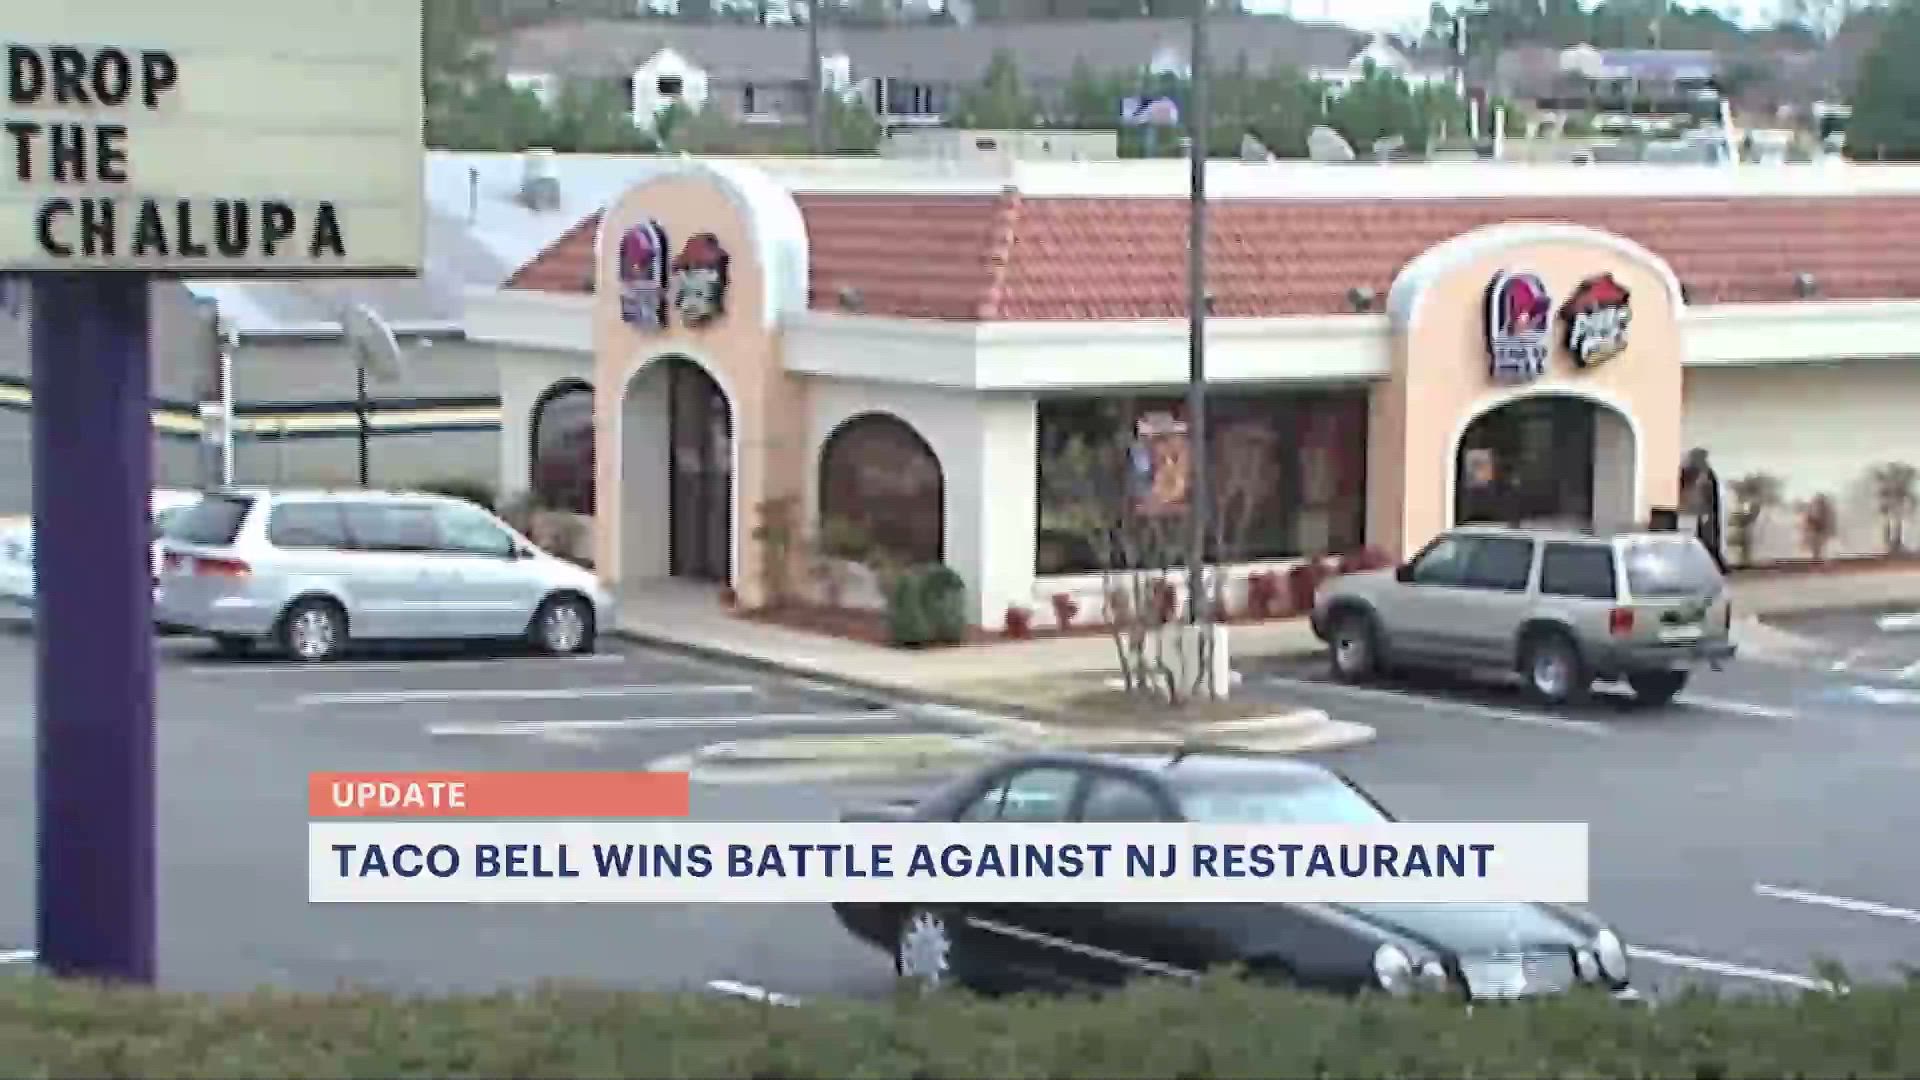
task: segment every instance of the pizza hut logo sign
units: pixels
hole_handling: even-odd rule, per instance
[[[1503,381],[1524,381],[1538,378],[1544,374],[1550,347],[1552,304],[1545,283],[1538,275],[1528,272],[1502,271],[1491,280],[1486,293],[1484,325],[1493,378]]]
[[[1601,274],[1584,280],[1559,310],[1566,332],[1566,348],[1577,365],[1587,367],[1601,363],[1621,353],[1627,345],[1631,317],[1630,292],[1610,274]]]
[[[644,221],[629,228],[620,236],[616,272],[622,319],[631,325],[647,330],[661,330],[666,322],[668,244],[663,228],[654,221]]]
[[[672,304],[685,324],[696,327],[708,324],[724,313],[730,257],[712,233],[701,233],[690,237],[672,265]]]

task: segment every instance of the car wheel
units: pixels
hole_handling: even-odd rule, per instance
[[[289,657],[302,662],[315,663],[335,659],[347,645],[348,630],[345,612],[331,600],[312,598],[296,601],[282,617],[279,635],[281,645]]]
[[[1573,641],[1564,633],[1549,631],[1532,636],[1522,653],[1520,670],[1528,695],[1543,704],[1557,706],[1579,701],[1590,690],[1593,679]]]
[[[1633,692],[1636,703],[1643,706],[1658,706],[1670,703],[1687,685],[1690,673],[1683,671],[1667,671],[1630,675],[1627,681]]]
[[[232,659],[246,658],[254,652],[255,642],[254,638],[232,635],[214,635],[213,640],[216,650],[220,656]]]
[[[1347,611],[1336,616],[1328,635],[1330,662],[1334,676],[1343,682],[1358,683],[1372,679],[1380,670],[1379,637],[1376,621],[1369,614]]]
[[[587,602],[577,596],[559,596],[546,599],[536,612],[530,627],[531,642],[537,649],[550,655],[561,656],[592,652],[596,632],[592,608]]]
[[[954,984],[955,941],[946,918],[940,913],[924,908],[912,908],[901,918],[897,931],[894,958],[897,975],[925,992]]]

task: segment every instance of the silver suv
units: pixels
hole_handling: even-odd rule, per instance
[[[542,551],[478,504],[446,496],[364,491],[279,491],[239,489],[212,493],[168,523],[155,617],[163,631],[210,635],[224,653],[239,655],[267,643],[302,661],[323,661],[337,656],[351,641],[451,639],[523,639],[551,654],[591,652],[598,628],[613,624],[613,599],[591,571]]]
[[[1343,680],[1357,683],[1395,664],[1517,670],[1529,694],[1546,704],[1564,704],[1583,697],[1596,680],[1626,680],[1642,704],[1665,704],[1683,689],[1693,668],[1704,662],[1717,666],[1736,652],[1730,639],[1731,607],[1723,579],[1706,548],[1688,534],[1640,532],[1607,536],[1465,526],[1442,534],[1408,562],[1395,569],[1344,576],[1329,582],[1318,595],[1310,623],[1318,637],[1329,644],[1333,672]]]

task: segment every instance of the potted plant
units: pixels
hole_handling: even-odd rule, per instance
[[[1782,483],[1776,476],[1762,472],[1756,472],[1734,480],[1729,487],[1733,497],[1733,506],[1728,519],[1728,543],[1740,565],[1751,567],[1766,514],[1781,503]]]
[[[1916,509],[1916,469],[1911,464],[1890,462],[1874,466],[1870,475],[1882,521],[1887,553],[1897,555],[1906,552],[1906,524]]]
[[[1050,597],[1057,628],[1064,631],[1071,628],[1079,611],[1079,605],[1071,593],[1059,592]]]
[[[1032,637],[1031,623],[1033,614],[1031,609],[1020,605],[1009,605],[1006,610],[1004,619],[1006,636],[1012,639],[1023,640]]]
[[[1824,561],[1828,547],[1837,531],[1837,514],[1834,501],[1828,494],[1818,493],[1804,501],[1799,507],[1802,541],[1815,562]]]

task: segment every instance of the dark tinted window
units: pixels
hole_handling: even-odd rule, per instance
[[[346,525],[355,546],[368,550],[395,551],[432,551],[439,547],[439,536],[432,508],[429,504],[391,503],[350,503],[342,505]]]
[[[584,383],[563,383],[550,390],[535,407],[531,420],[531,480],[534,493],[548,507],[580,514],[593,514],[595,440],[593,424],[593,393]]]
[[[1550,595],[1609,600],[1616,597],[1615,574],[1611,548],[1603,545],[1547,544],[1542,557],[1541,592]]]
[[[1412,571],[1413,581],[1425,585],[1457,585],[1462,581],[1475,541],[1457,536],[1442,536],[1418,556]]]
[[[904,422],[889,415],[870,414],[849,420],[834,432],[823,447],[820,466],[821,520],[844,523],[841,527],[855,529],[870,548],[912,565],[940,562],[943,550],[943,478],[939,461],[916,431]]]
[[[1076,770],[1041,766],[1018,773],[986,793],[962,814],[962,820],[995,820],[1011,822],[1064,822],[1078,777]]]
[[[1151,790],[1136,782],[1115,777],[1098,777],[1092,781],[1082,809],[1081,820],[1089,822],[1146,822],[1163,820],[1164,815],[1160,803]]]
[[[1505,591],[1524,591],[1530,575],[1534,545],[1531,540],[1508,537],[1485,537],[1476,539],[1466,569],[1464,583],[1467,587]]]
[[[1636,597],[1664,597],[1696,595],[1713,591],[1721,585],[1722,578],[1710,555],[1702,544],[1689,536],[1669,539],[1635,541],[1626,546],[1625,557],[1629,592]]]
[[[243,496],[207,496],[177,517],[164,532],[165,538],[187,544],[213,546],[222,546],[232,544],[254,500]]]
[[[342,548],[350,546],[339,504],[327,502],[285,503],[273,507],[268,522],[268,540],[277,548]]]

